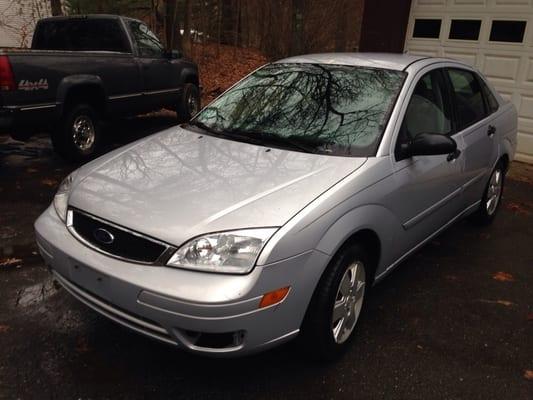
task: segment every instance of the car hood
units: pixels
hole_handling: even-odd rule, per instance
[[[367,159],[312,154],[271,148],[204,135],[177,126],[144,139],[122,151],[116,151],[91,163],[89,168],[82,169],[82,178],[77,179],[69,199],[70,205],[115,223],[178,246],[190,238],[204,233],[254,227],[278,227],[284,224],[299,211],[329,188],[362,165]]]

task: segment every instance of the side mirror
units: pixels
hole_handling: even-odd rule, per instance
[[[424,133],[419,133],[414,139],[407,143],[401,145],[401,154],[402,158],[407,158],[419,155],[439,155],[456,153],[457,149],[457,144],[453,138],[442,134]]]
[[[164,53],[164,57],[168,59],[177,59],[182,58],[182,55],[180,51],[178,50],[166,50]]]

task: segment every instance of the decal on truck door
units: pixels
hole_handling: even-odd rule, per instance
[[[21,80],[18,84],[18,88],[19,90],[32,91],[41,89],[46,90],[48,90],[49,86],[48,85],[47,79],[42,78],[37,81]]]

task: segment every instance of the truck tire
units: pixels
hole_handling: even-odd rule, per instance
[[[90,104],[77,104],[67,110],[65,114],[52,134],[52,143],[55,151],[61,156],[69,161],[78,162],[86,161],[95,155],[101,139],[101,122],[97,111]]]
[[[181,97],[176,107],[176,111],[179,122],[186,122],[190,120],[200,109],[200,93],[199,88],[195,85],[191,83],[186,83],[184,86]]]

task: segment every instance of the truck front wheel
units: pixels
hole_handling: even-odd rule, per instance
[[[182,94],[180,98],[176,107],[177,115],[179,122],[186,122],[190,120],[200,109],[200,93],[199,88],[195,85],[191,83],[186,83],[183,88]]]
[[[52,135],[52,143],[56,152],[63,157],[71,161],[78,162],[85,161],[94,156],[98,147],[101,137],[101,125],[99,116],[96,110],[90,104],[78,104],[71,108],[67,111]]]

